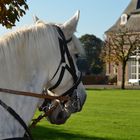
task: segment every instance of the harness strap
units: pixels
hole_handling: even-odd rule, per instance
[[[58,80],[55,85],[48,89],[49,90],[51,91],[59,86],[63,78],[65,71],[66,68],[72,76],[75,82],[77,79],[77,77],[75,77],[73,72],[71,68],[66,64],[65,66],[62,66],[61,72]],[[62,93],[62,95],[63,95],[63,94]]]
[[[33,119],[31,124],[30,127],[30,128],[34,128],[38,122],[44,118],[45,117],[46,117],[54,111],[58,105],[58,103],[57,101],[54,105],[54,106],[51,107],[48,111],[43,114],[39,115],[36,119]],[[39,111],[43,111],[43,107],[42,109],[40,106]]]
[[[11,107],[7,105],[1,100],[0,99],[0,104],[3,108],[9,112],[9,114],[11,114],[19,123],[25,130],[26,135],[28,136],[29,140],[33,140],[32,136],[29,129],[23,120]],[[17,139],[17,138],[16,137],[16,139]]]
[[[52,78],[51,80],[54,79],[55,76],[56,76],[57,73],[59,71],[59,69],[62,64],[63,63],[67,62],[65,61],[65,53],[67,52],[65,51],[65,47],[64,47],[64,41],[66,44],[69,43],[72,39],[71,37],[69,40],[66,40],[64,39],[64,40],[61,39],[59,38],[57,39],[59,40],[59,43],[60,45],[59,46],[60,47],[61,60],[57,69],[53,77]],[[59,27],[57,27],[59,29]],[[64,40],[65,40],[65,41]],[[67,45],[66,46],[67,46]]]
[[[73,39],[71,38],[68,40],[67,41],[63,32],[60,28],[61,27],[56,26],[57,29],[62,39],[59,39],[60,47],[60,49],[61,51],[62,49],[62,47],[64,51],[63,52],[66,52],[65,53],[63,53],[62,54],[62,51],[61,52],[61,56],[63,60],[64,59],[65,62],[65,58],[62,57],[64,57],[65,54],[66,53],[70,67],[71,67],[71,68],[74,72],[75,74],[76,72],[76,71],[73,60],[68,49],[68,48],[67,44]]]
[[[78,82],[78,84],[75,83],[77,83],[77,79],[78,81],[79,79],[79,78],[76,74],[76,69],[72,58],[69,51],[67,44],[68,43],[73,39],[71,38],[68,40],[66,40],[65,36],[61,29],[59,28],[61,27],[55,26],[56,29],[57,27],[57,31],[58,31],[60,36],[62,37],[57,39],[59,40],[60,55],[61,53],[61,60],[59,65],[54,75],[51,80],[53,80],[58,72],[61,66],[62,66],[61,70],[60,75],[58,81],[54,84],[56,85],[54,85],[47,90],[50,90],[51,91],[59,86],[63,78],[65,71],[65,70],[69,70],[68,71],[71,75],[73,79],[74,83],[74,86],[66,92],[63,94],[62,93],[62,97],[64,95],[66,95],[71,91],[72,91],[77,88],[78,85],[80,82],[79,80]],[[68,60],[69,66],[67,63],[66,65],[65,55],[65,53]],[[64,62],[65,66],[63,66],[62,65]],[[81,80],[81,77],[80,79]]]
[[[59,86],[63,78],[65,70],[65,67],[62,67],[60,75],[58,80],[55,85],[48,89],[51,91]]]
[[[2,92],[16,95],[30,96],[32,97],[44,99],[48,99],[52,100],[54,99],[65,100],[63,101],[68,100],[68,97],[56,96],[51,96],[47,94],[39,94],[31,92],[20,91],[8,89],[0,88],[0,92]]]
[[[66,97],[66,95],[71,95],[74,90],[78,88],[77,87],[80,83],[82,79],[82,74],[83,73],[79,72],[80,75],[77,80],[74,84],[72,88],[69,89],[69,90],[62,94],[62,97]]]

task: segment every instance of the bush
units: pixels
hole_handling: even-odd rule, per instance
[[[101,75],[87,75],[85,76],[84,76],[82,80],[84,82],[82,83],[86,85],[99,84],[107,84],[108,80],[107,76]]]
[[[116,84],[117,82],[117,75],[111,75],[113,76],[109,76],[108,79],[108,84]]]

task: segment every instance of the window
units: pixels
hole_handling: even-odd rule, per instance
[[[121,17],[121,20],[120,25],[125,25],[127,23],[128,15],[127,14],[123,14]]]
[[[136,62],[133,58],[133,60],[131,60],[131,75],[130,79],[136,79]]]
[[[130,79],[140,79],[140,62],[135,59],[132,59],[130,62],[131,70]]]
[[[136,9],[139,9],[140,7],[140,0],[138,0]]]
[[[130,69],[129,82],[132,83],[138,83],[140,86],[140,49],[138,46],[137,48],[134,52],[133,56],[130,56],[130,68],[129,71]]]

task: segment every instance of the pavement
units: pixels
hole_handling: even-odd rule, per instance
[[[121,89],[121,87],[116,85],[84,85],[86,89]],[[140,84],[139,86],[133,85],[129,85],[131,86],[125,86],[125,89],[135,89],[140,90]]]

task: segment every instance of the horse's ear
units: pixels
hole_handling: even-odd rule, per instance
[[[33,20],[35,24],[37,21],[39,21],[39,18],[35,15],[33,15]]]
[[[67,38],[70,38],[76,30],[77,25],[78,23],[80,12],[81,11],[77,11],[72,18],[71,18],[62,25],[62,29],[64,33]]]

